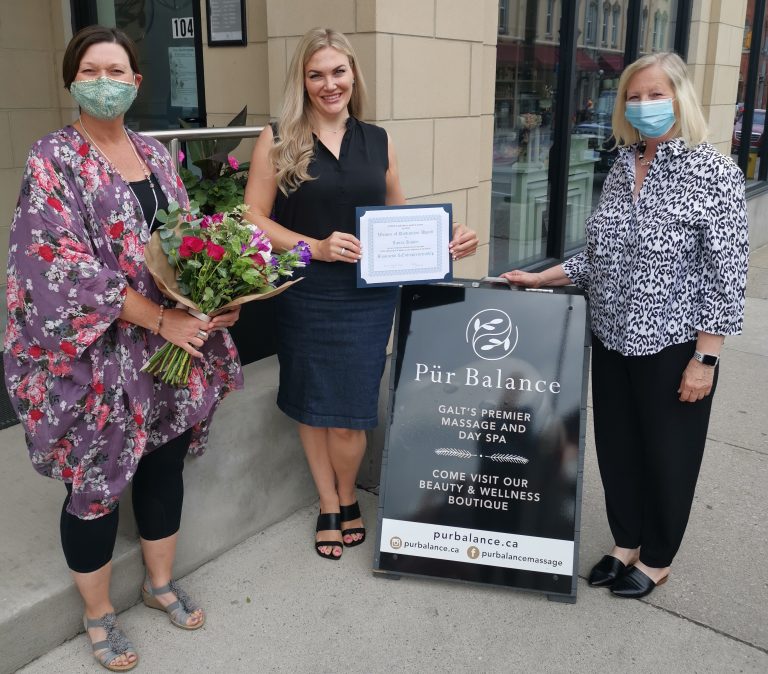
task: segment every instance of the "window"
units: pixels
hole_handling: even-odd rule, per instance
[[[768,15],[761,25],[755,22],[758,4],[764,5],[767,0],[748,0],[736,103],[734,114],[734,124],[731,145],[732,156],[745,174],[749,188],[768,179],[768,160],[766,156],[767,148],[764,137],[768,91],[766,87],[766,74],[768,70],[768,55],[765,48],[760,49],[768,37]],[[750,60],[753,51],[759,54],[755,69],[750,69]]]
[[[653,13],[653,22],[651,36],[648,35],[648,22],[651,17],[647,6],[642,9],[640,26],[639,55],[663,51],[676,51],[675,42],[676,38],[677,18],[681,6],[690,5],[690,1],[672,0],[665,0],[665,9],[656,9]],[[650,7],[658,6],[659,2],[651,2]]]
[[[547,36],[551,36],[553,31],[552,32],[553,22],[553,8],[554,0],[547,0],[547,4],[546,23],[545,31]]]
[[[508,34],[509,30],[508,21],[508,4],[509,0],[499,0],[498,29],[498,33],[504,35]]]
[[[596,37],[598,9],[596,1],[591,1],[587,7],[585,29],[585,40],[587,44],[596,44]]]
[[[674,48],[676,44],[662,45],[661,13],[669,12],[664,39],[671,42],[676,36],[675,23],[687,7],[690,13],[691,0],[570,0],[559,4],[549,0],[500,0],[496,69],[492,172],[491,177],[490,274],[496,274],[514,268],[540,268],[568,256],[584,245],[584,222],[599,200],[602,185],[618,153],[610,141],[612,115],[619,78],[626,64],[625,58],[634,58],[650,41],[650,17],[661,6],[655,38],[657,48]],[[626,21],[634,15],[638,25],[630,31]],[[563,31],[557,30],[561,11]],[[635,41],[626,45],[628,35]],[[554,158],[553,147],[561,154]],[[575,68],[561,67],[573,63]]]

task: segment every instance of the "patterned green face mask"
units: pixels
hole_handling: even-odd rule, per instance
[[[135,76],[133,83],[116,80],[104,76],[97,79],[71,82],[70,93],[79,106],[90,115],[102,119],[113,119],[122,115],[128,110],[136,97],[138,89],[135,85]]]

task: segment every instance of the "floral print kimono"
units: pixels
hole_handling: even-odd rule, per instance
[[[10,397],[25,431],[32,464],[41,474],[73,484],[68,512],[87,520],[112,512],[143,455],[193,427],[190,453],[202,454],[214,408],[226,393],[243,385],[236,348],[226,330],[214,332],[201,350],[205,358],[196,360],[187,388],[173,388],[140,371],[145,362],[165,341],[142,327],[118,319],[129,287],[156,302],[172,306],[160,293],[144,263],[144,246],[151,236],[138,202],[126,183],[72,126],[68,126],[37,141],[30,152],[11,229],[7,279],[8,324],[4,345],[5,378]],[[187,206],[187,195],[164,147],[154,140],[129,132],[129,136],[157,179],[167,199]]]

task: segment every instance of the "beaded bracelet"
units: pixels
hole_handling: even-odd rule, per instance
[[[159,305],[159,309],[160,309],[155,330],[153,330],[153,334],[158,335],[160,332],[161,325],[163,320],[163,316],[165,308],[163,305]]]

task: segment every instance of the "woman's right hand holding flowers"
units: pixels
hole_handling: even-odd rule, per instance
[[[203,346],[210,333],[216,326],[211,322],[202,321],[196,318],[183,309],[165,309],[160,327],[159,334],[167,341],[181,348],[194,357],[202,359],[203,355],[198,349]]]
[[[354,235],[344,232],[334,231],[330,236],[325,239],[318,241],[315,245],[311,247],[312,259],[327,262],[341,262],[356,263],[361,257],[361,251],[360,242]]]

